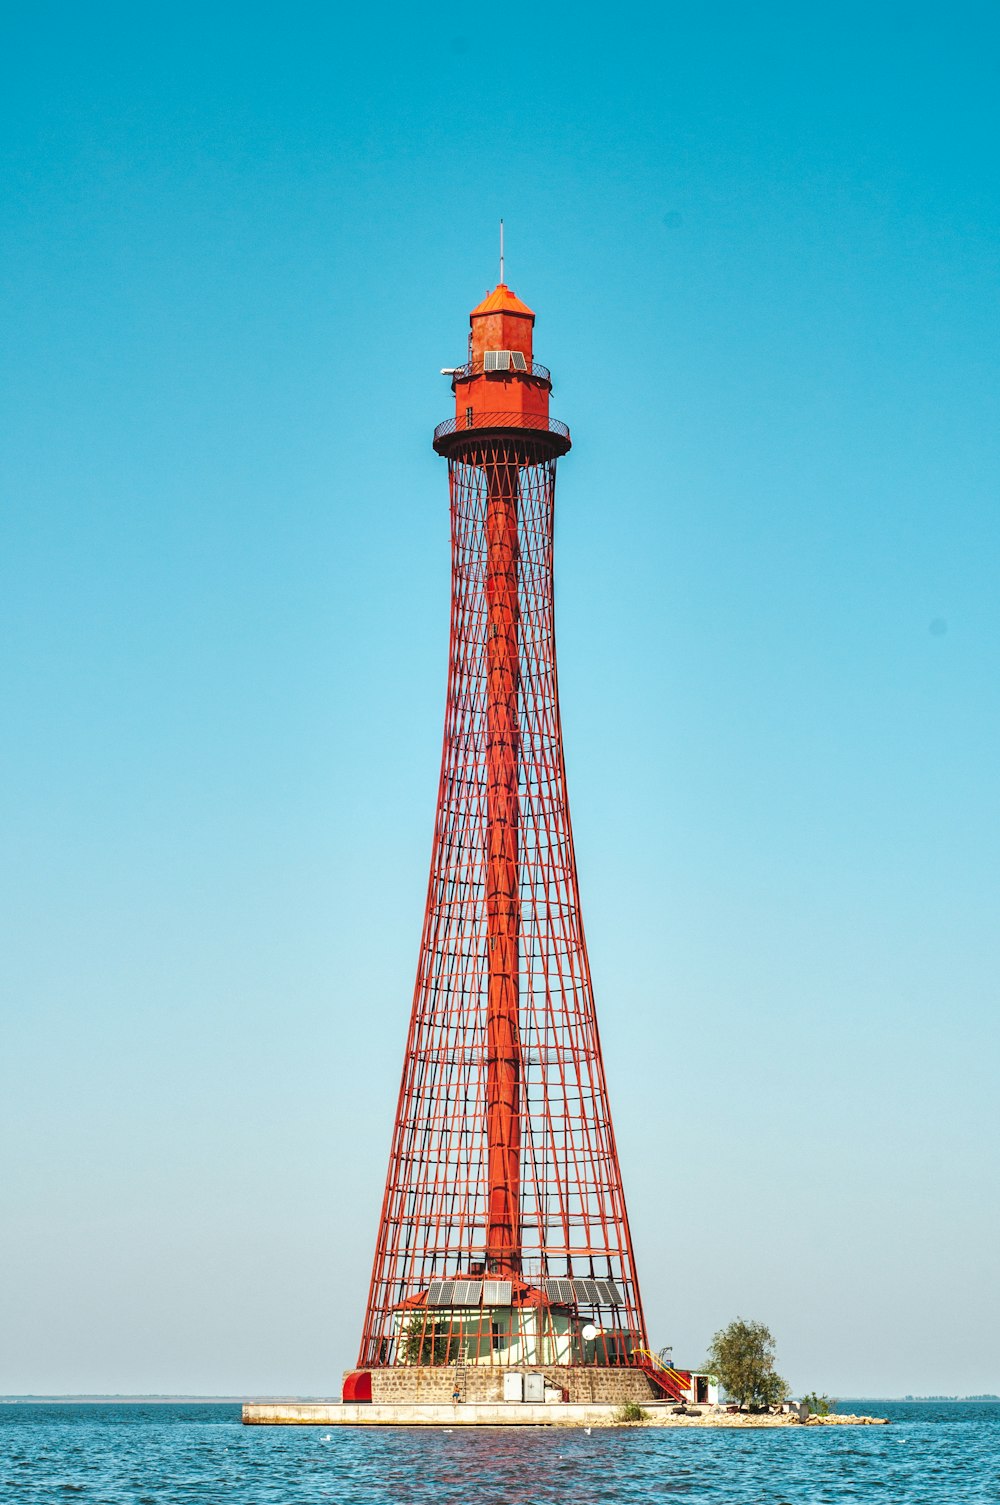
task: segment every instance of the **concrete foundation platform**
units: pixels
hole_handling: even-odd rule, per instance
[[[617,1407],[607,1404],[546,1403],[542,1404],[493,1402],[460,1404],[346,1404],[333,1402],[326,1404],[280,1404],[248,1403],[243,1406],[242,1421],[249,1425],[396,1426],[452,1427],[457,1426],[559,1426],[612,1425]]]
[[[326,1403],[244,1403],[242,1419],[246,1425],[432,1427],[450,1429],[461,1426],[604,1427],[618,1426],[617,1407],[609,1404],[552,1403],[392,1404],[345,1404],[333,1401]],[[767,1415],[734,1414],[721,1407],[699,1408],[697,1414],[678,1416],[670,1403],[654,1403],[645,1408],[646,1417],[640,1426],[750,1429],[803,1426],[795,1414]],[[887,1425],[885,1418],[851,1415],[834,1415],[809,1418],[808,1427],[833,1427],[845,1425]]]

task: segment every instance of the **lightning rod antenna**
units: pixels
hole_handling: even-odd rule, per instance
[[[501,217],[500,224],[500,283],[504,285],[504,223]]]

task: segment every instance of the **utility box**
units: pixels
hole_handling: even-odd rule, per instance
[[[503,1398],[505,1402],[521,1402],[525,1399],[524,1390],[524,1384],[525,1376],[519,1372],[506,1372],[503,1377]]]
[[[545,1403],[545,1378],[543,1374],[533,1373],[526,1373],[523,1377],[523,1398],[526,1403]]]

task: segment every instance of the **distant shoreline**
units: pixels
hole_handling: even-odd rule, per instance
[[[68,1394],[27,1394],[0,1396],[0,1405],[71,1404],[173,1405],[226,1404],[335,1404],[340,1398],[298,1395],[269,1395],[249,1396],[245,1393],[237,1395],[143,1394]],[[839,1400],[835,1404],[854,1404],[861,1402],[876,1404],[1000,1404],[1000,1394],[979,1394],[964,1396],[854,1396]]]
[[[145,1405],[216,1404],[241,1405],[251,1400],[256,1403],[274,1403],[323,1402],[326,1397],[284,1396],[249,1397],[245,1394],[233,1395],[105,1394],[12,1395],[0,1397],[0,1405],[29,1404],[141,1404]]]

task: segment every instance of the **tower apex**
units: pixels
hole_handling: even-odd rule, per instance
[[[491,314],[502,313],[529,318],[534,323],[535,314],[505,283],[500,282],[495,289],[491,292],[471,311],[470,318],[474,319]]]

